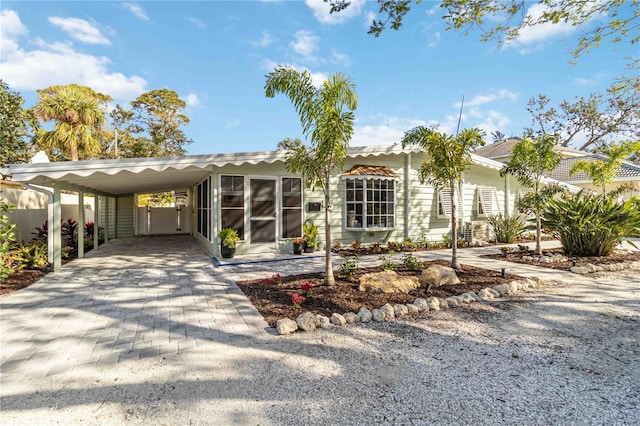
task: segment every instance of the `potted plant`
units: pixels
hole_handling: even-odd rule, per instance
[[[306,246],[304,238],[295,238],[293,241],[293,253],[298,255],[302,254],[302,253]]]
[[[233,258],[235,253],[236,247],[237,242],[240,241],[237,231],[232,228],[223,228],[218,234],[218,238],[220,238],[221,248],[221,254],[223,258]]]
[[[318,247],[318,227],[308,222],[306,222],[303,227],[303,238],[305,242],[305,247],[304,249],[305,253],[313,253]]]

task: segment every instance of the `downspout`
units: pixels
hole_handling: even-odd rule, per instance
[[[29,189],[43,194],[48,197],[47,202],[47,217],[48,229],[51,230],[51,224],[53,224],[53,191],[26,183],[20,183],[25,189]],[[53,239],[54,237],[52,232],[48,232],[47,244],[48,262],[53,265],[54,261],[53,257],[54,255],[54,248]]]
[[[411,185],[410,187],[411,179],[411,152],[408,152],[405,157],[405,161],[404,176],[405,180],[404,203],[404,239],[406,240],[410,237],[409,232],[410,234],[411,202]]]

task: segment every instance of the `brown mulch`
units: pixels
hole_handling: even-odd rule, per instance
[[[23,269],[23,270],[10,274],[6,280],[0,282],[0,297],[29,286],[46,275],[45,271],[39,270],[29,270]]]
[[[627,252],[623,251],[615,251],[611,254],[603,257],[590,257],[568,256],[569,260],[564,262],[551,263],[551,264],[537,262],[529,260],[524,260],[522,256],[534,256],[533,252],[525,253],[522,252],[510,253],[506,255],[501,254],[489,255],[484,255],[483,257],[512,262],[532,265],[547,268],[559,270],[569,270],[574,266],[573,259],[576,261],[576,266],[583,266],[589,263],[596,265],[619,263],[625,261],[640,261],[640,251]],[[565,254],[560,248],[555,250],[544,250],[543,253],[548,253]]]
[[[425,293],[423,289],[418,289],[409,293],[379,294],[358,291],[357,278],[364,273],[381,271],[381,268],[361,268],[358,273],[351,281],[336,273],[336,286],[330,287],[324,284],[323,273],[307,274],[284,277],[281,284],[269,283],[264,280],[253,280],[238,282],[239,286],[270,325],[274,327],[278,319],[286,318],[295,319],[300,313],[307,311],[328,316],[334,313],[357,312],[363,306],[371,310],[387,303],[392,305],[398,303],[406,304],[414,302],[416,298],[427,298],[433,296],[445,298],[471,291],[477,292],[484,288],[508,282],[521,277],[508,274],[502,279],[499,272],[495,272],[462,264],[462,271],[456,271],[461,283],[457,285],[443,286]],[[301,305],[301,310],[294,309],[291,298],[294,293],[302,294],[301,286],[306,282],[314,286],[310,296]],[[397,274],[419,276],[422,271],[413,271],[398,267]],[[435,263],[448,266],[449,261],[425,261],[425,267]]]

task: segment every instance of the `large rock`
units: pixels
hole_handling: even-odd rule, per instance
[[[408,309],[406,305],[402,304],[395,304],[393,308],[394,310],[394,314],[396,318],[402,318],[408,316]]]
[[[360,321],[364,323],[365,322],[370,322],[372,319],[372,312],[367,309],[366,307],[361,307],[358,313],[359,318],[360,316]]]
[[[407,293],[419,287],[421,282],[415,277],[409,277],[399,276],[395,271],[385,270],[386,271],[365,274],[359,278],[359,290],[362,291],[377,293],[398,293],[400,292]]]
[[[379,309],[373,309],[372,314],[372,319],[377,322],[383,322],[385,319],[385,314]]]
[[[418,308],[419,312],[424,312],[429,311],[429,305],[427,301],[423,298],[417,298],[414,302],[413,304]]]
[[[276,330],[279,335],[283,335],[290,334],[296,331],[298,328],[297,322],[287,318],[277,320],[276,326]]]
[[[461,283],[453,269],[449,267],[440,265],[431,265],[425,271],[424,269],[421,275],[419,281],[424,287],[427,292],[432,288],[436,288],[445,285],[453,285]]]
[[[379,308],[382,313],[383,313],[384,317],[385,320],[390,321],[388,320],[393,320],[395,317],[395,311],[393,307],[389,304],[388,303]]]
[[[352,312],[346,312],[348,313],[344,313],[343,316],[345,318],[346,322],[351,324],[352,323],[360,322],[360,317],[356,314]]]
[[[343,315],[337,313],[333,313],[330,319],[331,324],[340,326],[346,324],[346,320]]]
[[[309,332],[315,330],[318,326],[316,315],[310,312],[304,312],[297,317],[296,322],[300,330]]]
[[[332,325],[329,318],[326,316],[317,314],[316,318],[317,322],[319,328],[324,328],[322,329],[330,328]]]
[[[429,308],[429,310],[440,310],[440,302],[438,298],[436,297],[429,297],[426,301]]]
[[[407,304],[405,305],[408,311],[408,315],[411,316],[417,316],[419,313],[419,309],[416,305],[412,304]]]

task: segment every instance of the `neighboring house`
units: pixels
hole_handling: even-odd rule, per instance
[[[601,192],[601,188],[595,187],[592,182],[585,173],[581,172],[571,176],[569,172],[576,161],[584,159],[589,160],[606,159],[604,155],[591,153],[561,146],[556,146],[555,150],[561,154],[562,158],[558,167],[547,175],[549,178],[579,187]],[[626,193],[625,198],[635,195],[640,195],[640,165],[631,162],[625,161],[614,177],[611,184],[606,187],[608,192],[620,186],[621,184],[630,183],[634,185],[636,189],[630,193]],[[513,148],[516,143],[522,139],[518,138],[507,138],[507,139],[489,144],[474,151],[475,154],[500,162],[505,163],[510,159]]]
[[[320,237],[324,235],[324,199],[322,191],[305,189],[301,177],[287,172],[285,161],[286,151],[107,160],[11,165],[1,172],[20,183],[52,187],[53,224],[60,221],[60,190],[77,191],[81,203],[88,192],[96,197],[95,214],[108,239],[158,233],[190,233],[213,257],[219,254],[218,232],[221,228],[231,227],[237,230],[241,239],[236,254],[291,252],[293,238],[302,236],[302,225],[308,221],[320,227]],[[398,146],[350,147],[343,171],[332,177],[332,241],[348,244],[355,240],[370,242],[402,241],[407,238],[441,241],[450,231],[451,198],[447,192],[418,181],[418,170],[426,155],[419,147],[402,148]],[[493,213],[511,214],[520,186],[513,177],[499,175],[501,163],[472,154],[473,164],[465,175],[457,191],[460,231],[464,232],[466,223],[482,220]],[[185,205],[157,212],[145,207],[137,207],[136,194],[175,190],[187,194]],[[79,209],[79,222],[84,218]]]

